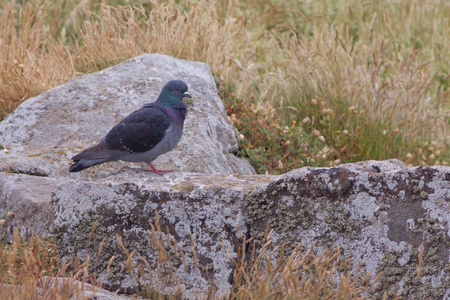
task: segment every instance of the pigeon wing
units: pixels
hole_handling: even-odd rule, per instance
[[[112,128],[110,132],[105,137],[103,141],[107,148],[134,153],[145,152],[152,149],[154,147],[163,139],[166,131],[170,125],[170,120],[168,115],[158,107],[153,105],[144,107],[130,114],[118,124]]]

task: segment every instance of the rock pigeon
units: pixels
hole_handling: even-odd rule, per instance
[[[75,163],[69,168],[69,172],[77,172],[90,167],[110,161],[146,162],[149,165],[152,171],[160,175],[169,170],[158,170],[152,165],[152,161],[161,155],[174,149],[177,145],[182,135],[184,122],[187,111],[187,107],[183,101],[184,97],[193,98],[187,93],[188,87],[186,83],[180,80],[172,80],[166,84],[155,102],[146,104],[140,109],[131,113],[115,126],[101,139],[97,145],[87,149],[71,158]]]

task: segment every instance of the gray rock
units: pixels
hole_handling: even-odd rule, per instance
[[[59,287],[59,289],[64,288],[65,285],[70,286],[73,293],[69,300],[80,300],[84,299],[95,300],[138,300],[144,298],[133,297],[125,295],[117,294],[101,288],[101,287],[77,280],[70,279],[57,277],[49,277],[45,276],[42,280],[45,286]]]
[[[387,292],[390,299],[396,292],[406,299],[448,299],[450,295],[449,257],[450,249],[450,167],[425,167],[407,168],[398,159],[387,161],[370,161],[344,165],[334,168],[302,168],[283,175],[268,185],[249,194],[246,199],[247,223],[250,236],[254,236],[256,245],[261,244],[266,224],[274,230],[272,237],[276,246],[285,242],[288,253],[301,242],[305,250],[315,243],[316,252],[320,252],[332,246],[341,246],[345,258],[354,257],[353,268],[363,262],[362,273],[371,272],[374,276],[382,273],[375,290],[374,299],[381,299],[382,293]],[[419,250],[422,243],[424,247],[421,278],[417,272]]]
[[[72,292],[72,296],[68,300],[112,300],[137,300],[143,298],[131,297],[114,293],[96,286],[94,286],[88,283],[66,278],[44,276],[43,278],[39,280],[34,294],[32,294],[35,298],[42,298],[44,291],[47,299],[53,297],[61,297],[61,290],[65,288],[65,286],[69,286]],[[32,297],[30,291],[26,289],[24,291],[22,286],[18,286],[4,283],[0,283],[0,289],[4,295],[10,295],[12,299],[14,295],[20,297],[22,292],[30,298]],[[48,290],[52,288],[52,293]],[[29,282],[28,289],[31,284]]]
[[[13,237],[13,233],[14,229],[18,229],[21,236],[27,238],[31,237],[32,229],[37,237],[45,237],[49,235],[53,225],[53,216],[51,208],[51,192],[56,184],[62,181],[54,178],[49,178],[19,174],[13,174],[4,172],[0,172],[0,219],[6,219],[6,227],[0,228],[0,237],[4,234],[6,239],[11,241]],[[13,213],[11,217],[7,217],[9,212]],[[5,233],[4,228],[7,228]]]
[[[147,165],[122,162],[109,163],[78,173],[69,175],[68,170],[72,156],[93,145],[123,118],[146,103],[155,101],[165,83],[173,79],[181,79],[188,84],[190,93],[193,97],[185,124],[184,135],[175,150],[160,157],[154,162],[156,167],[181,171],[206,173],[237,174],[255,174],[254,170],[248,162],[233,155],[238,149],[235,131],[227,118],[223,104],[217,93],[216,84],[208,66],[200,62],[191,62],[159,54],[146,54],[128,60],[108,69],[76,78],[61,86],[57,87],[24,102],[12,113],[0,123],[0,144],[6,147],[10,153],[0,152],[0,170],[41,176],[58,177],[66,177],[74,179],[90,179],[107,176],[118,171],[124,166],[131,166],[142,169],[143,176],[152,176],[143,172]]]
[[[158,175],[144,171],[149,168],[143,163],[138,164],[123,162],[107,163],[75,174],[68,172],[72,156],[94,144],[124,117],[144,104],[155,100],[166,81],[177,78],[182,79],[189,84],[189,92],[194,98],[189,108],[183,136],[175,150],[160,157],[154,162],[157,167],[171,170],[211,173],[255,174],[254,168],[246,161],[234,155],[238,148],[235,131],[227,119],[223,104],[217,93],[216,84],[208,66],[204,63],[187,61],[157,54],[148,54],[139,56],[102,71],[82,76],[24,102],[0,124],[0,144],[9,151],[0,151],[0,185],[3,189],[0,193],[0,220],[11,210],[15,216],[7,222],[6,238],[11,240],[13,228],[18,227],[23,236],[29,237],[32,228],[39,237],[47,236],[53,224],[49,207],[50,195],[56,182],[68,179],[91,180],[97,178],[104,178],[119,172],[123,166],[133,167],[141,172],[140,177],[155,179]],[[12,173],[35,175],[33,176],[17,176]],[[55,178],[48,180],[43,177]]]
[[[200,297],[215,285],[218,294],[229,293],[231,276],[234,268],[232,261],[236,256],[244,234],[254,238],[253,246],[260,247],[267,223],[272,230],[273,246],[284,244],[287,255],[297,244],[302,243],[304,251],[314,244],[317,253],[334,246],[341,246],[345,258],[354,257],[352,268],[363,262],[359,276],[369,273],[374,277],[383,272],[372,295],[377,300],[386,291],[391,297],[395,292],[408,299],[445,299],[450,293],[450,279],[446,270],[450,270],[449,256],[450,244],[449,234],[450,167],[426,167],[408,168],[397,160],[371,161],[344,165],[334,168],[301,168],[280,176],[211,175],[187,173],[176,173],[150,180],[139,177],[139,171],[127,168],[107,180],[66,182],[58,185],[53,196],[53,208],[56,218],[54,226],[61,255],[67,258],[78,253],[91,254],[97,259],[97,245],[106,237],[98,271],[103,271],[109,258],[115,254],[117,260],[108,278],[117,277],[125,258],[113,235],[117,234],[130,251],[136,248],[133,263],[143,263],[137,258],[142,256],[150,262],[154,271],[160,254],[152,243],[149,222],[155,222],[157,209],[163,233],[168,229],[169,243],[162,246],[175,262],[173,274],[182,284],[185,295],[190,298]],[[122,272],[116,284],[123,287],[136,287],[136,282]],[[421,278],[417,272],[419,249],[423,242],[424,247]],[[196,269],[190,233],[193,235],[198,253],[199,270]],[[185,253],[185,264],[176,255],[173,249],[174,241]],[[167,285],[159,291],[167,293],[177,285]],[[97,228],[89,241],[90,232],[96,220]],[[153,283],[158,282],[158,275],[153,273]],[[163,240],[168,237],[162,233]]]
[[[190,173],[176,173],[168,174],[163,177],[142,178],[141,173],[135,169],[125,168],[115,176],[102,181],[68,181],[57,186],[53,196],[54,224],[58,250],[61,257],[68,260],[82,252],[81,260],[86,260],[88,255],[92,255],[91,261],[97,261],[96,269],[102,277],[106,277],[105,284],[115,289],[121,287],[130,290],[138,286],[137,282],[123,270],[126,256],[116,239],[116,233],[129,252],[136,250],[132,264],[145,266],[143,259],[149,262],[152,269],[152,282],[160,292],[168,293],[176,291],[180,281],[186,297],[191,298],[199,297],[204,298],[208,290],[216,286],[218,295],[230,293],[233,272],[238,250],[246,233],[244,196],[252,188],[268,182],[276,176],[222,175],[209,175]],[[164,285],[159,276],[162,270],[158,267],[163,256],[171,256],[174,280]],[[157,215],[162,232],[156,232],[157,239],[162,239],[163,254],[152,239],[151,223],[156,224]],[[110,268],[110,273],[106,274],[108,261],[114,254],[115,258]],[[101,243],[102,252],[97,254]],[[148,282],[148,278],[143,278],[143,282]],[[163,270],[167,275],[168,269]]]

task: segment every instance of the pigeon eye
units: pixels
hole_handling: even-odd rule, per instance
[[[181,90],[179,88],[175,88],[177,89],[175,90],[179,92]]]

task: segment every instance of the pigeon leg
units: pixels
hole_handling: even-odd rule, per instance
[[[169,172],[173,172],[170,170],[159,170],[155,168],[152,164],[148,163],[146,163],[150,166],[151,170],[147,170],[147,172],[153,172],[159,175],[163,175],[163,173]]]

